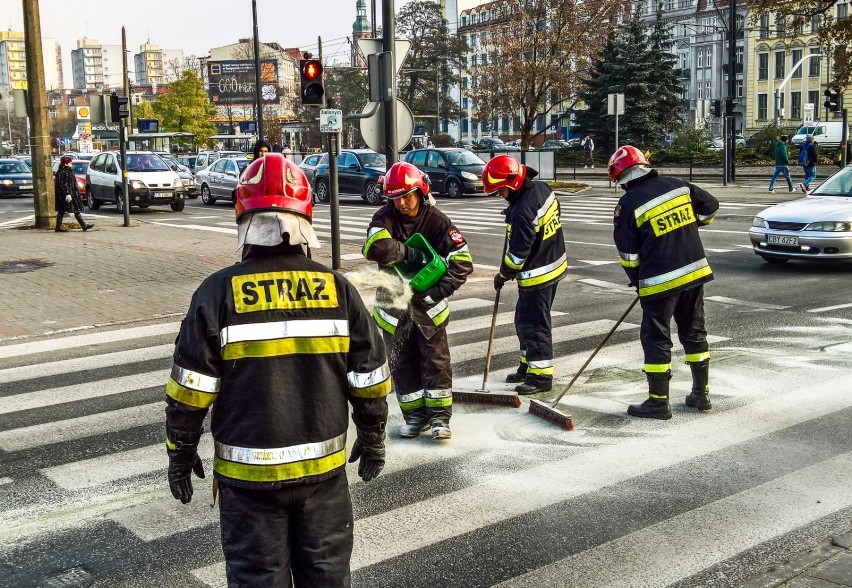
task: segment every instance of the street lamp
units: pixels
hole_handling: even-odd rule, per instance
[[[812,53],[807,55],[806,55],[801,59],[791,68],[790,72],[774,90],[774,123],[777,128],[779,123],[780,101],[780,92],[784,86],[788,83],[798,68],[806,61],[811,58],[818,57],[822,57],[822,53]],[[807,76],[804,76],[805,82],[807,85]]]

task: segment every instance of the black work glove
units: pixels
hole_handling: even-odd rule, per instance
[[[410,265],[417,266],[425,266],[427,263],[427,258],[425,253],[412,247],[406,247],[406,263]]]
[[[508,280],[499,273],[494,276],[494,289],[497,291],[501,290],[504,285]]]
[[[437,286],[434,286],[422,292],[413,292],[412,298],[417,301],[425,303],[424,299],[430,298],[432,304],[437,303],[445,297]]]
[[[202,431],[192,432],[174,429],[169,429],[166,433],[171,446],[167,445],[167,452],[169,460],[168,475],[169,486],[174,498],[180,500],[184,505],[192,500],[193,490],[191,476],[193,472],[200,478],[206,478],[202,462],[197,453],[197,447]]]
[[[384,422],[376,426],[368,427],[360,423],[353,415],[353,420],[356,426],[358,437],[353,446],[348,462],[353,463],[359,459],[358,474],[365,482],[369,482],[380,474],[385,465]]]

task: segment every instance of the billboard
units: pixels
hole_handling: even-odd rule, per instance
[[[234,104],[250,104],[255,102],[255,73],[253,60],[229,60],[225,61],[207,61],[208,87],[208,95],[212,103],[219,105]],[[260,60],[261,96],[263,102],[268,103],[278,102],[279,98],[278,65],[276,60]]]

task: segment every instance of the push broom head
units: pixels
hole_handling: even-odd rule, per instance
[[[478,390],[474,391],[468,390],[453,390],[453,401],[456,402],[470,404],[485,404],[506,405],[518,408],[522,405],[519,395],[513,392],[509,392]]]
[[[573,431],[575,427],[573,417],[564,413],[552,407],[548,404],[535,399],[531,399],[529,407],[529,412],[534,415],[544,419],[552,423],[569,431]]]

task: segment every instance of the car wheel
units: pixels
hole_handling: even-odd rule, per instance
[[[328,203],[330,199],[329,191],[327,182],[321,178],[316,181],[315,195],[317,202],[324,203]]]
[[[364,183],[364,193],[363,197],[366,202],[371,205],[379,205],[381,202],[381,193],[376,182],[371,180]]]
[[[91,190],[87,190],[87,197],[88,207],[90,211],[94,211],[100,209],[100,202],[93,197]]]
[[[463,196],[463,190],[461,184],[457,180],[453,179],[449,179],[446,183],[446,192],[449,197],[454,199],[459,198]]]
[[[212,206],[215,205],[216,200],[213,198],[209,188],[205,183],[201,189],[201,199],[204,204],[208,206]]]
[[[781,264],[788,263],[789,259],[777,257],[769,256],[760,256],[763,260],[771,264]]]
[[[124,213],[124,203],[123,194],[120,190],[116,190],[116,208],[119,213],[122,214]]]
[[[181,199],[179,200],[171,203],[170,206],[172,211],[174,211],[179,212],[184,210],[185,204],[185,200]]]

